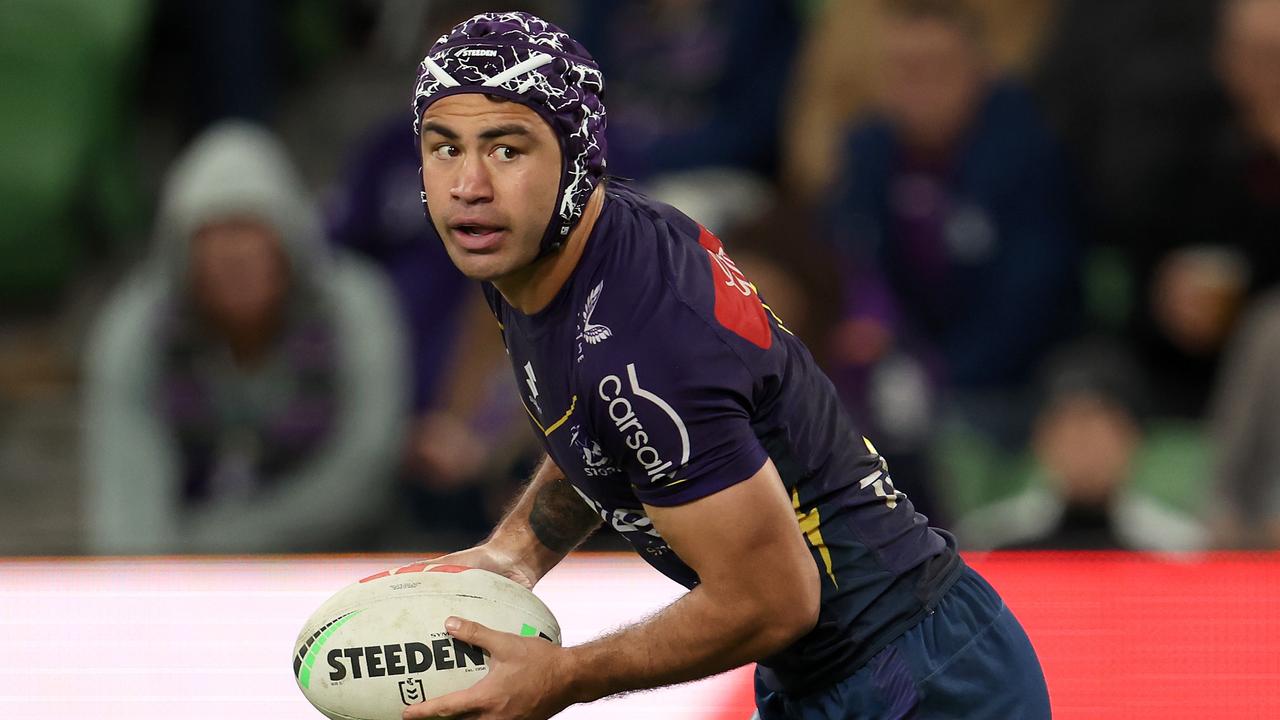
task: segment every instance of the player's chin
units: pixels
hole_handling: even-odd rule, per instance
[[[514,274],[532,264],[537,257],[536,247],[521,246],[515,243],[504,243],[500,246],[482,249],[470,249],[451,243],[445,246],[453,262],[462,274],[472,280],[483,282],[494,282]]]
[[[455,252],[450,251],[455,265],[463,275],[472,280],[482,282],[492,282],[510,274],[516,267],[516,263],[504,253],[499,252],[477,253],[459,249]]]

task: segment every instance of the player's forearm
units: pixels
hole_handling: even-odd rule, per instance
[[[541,464],[515,504],[496,528],[487,542],[520,563],[535,583],[596,529],[601,523],[600,517],[592,511],[575,491],[555,464],[546,458]]]
[[[794,603],[786,605],[767,598],[763,601],[738,591],[716,594],[702,585],[650,619],[587,644],[566,649],[564,673],[573,702],[587,702],[618,693],[664,686],[704,678],[758,660],[784,648],[814,627],[814,613]]]

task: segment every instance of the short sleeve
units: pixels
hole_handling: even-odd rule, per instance
[[[677,303],[662,303],[674,312],[654,313],[626,343],[602,344],[611,351],[592,364],[594,373],[587,404],[594,437],[607,457],[624,472],[636,496],[644,503],[657,506],[674,506],[697,500],[754,476],[768,458],[751,425],[753,376],[747,366],[717,334],[691,310]]]

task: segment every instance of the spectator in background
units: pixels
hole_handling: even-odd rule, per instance
[[[1217,61],[1224,85],[1236,111],[1237,122],[1243,132],[1247,163],[1256,163],[1259,176],[1250,178],[1261,184],[1247,186],[1253,195],[1275,203],[1278,190],[1273,175],[1263,174],[1273,170],[1280,155],[1280,3],[1275,0],[1227,0],[1220,35]]]
[[[609,80],[609,173],[641,181],[656,198],[673,204],[718,232],[726,232],[732,224],[749,220],[767,200],[777,168],[782,94],[789,76],[802,22],[795,0],[578,0],[576,37],[597,50],[596,61]]]
[[[1274,291],[1259,300],[1246,315],[1224,359],[1223,371],[1211,412],[1211,430],[1215,441],[1214,490],[1210,497],[1210,519],[1217,545],[1227,548],[1280,548],[1280,445],[1275,441],[1280,430],[1280,292]]]
[[[1122,251],[1132,280],[1129,316],[1121,326],[1154,385],[1152,410],[1156,415],[1199,422],[1203,418],[1222,352],[1241,307],[1257,292],[1280,279],[1280,263],[1273,248],[1280,217],[1280,138],[1277,134],[1280,15],[1275,0],[1225,0],[1217,4],[1189,0],[1137,0],[1127,3],[1079,2],[1066,2],[1059,35],[1047,57],[1041,83],[1053,116],[1070,139],[1089,181],[1091,217],[1099,239]]]
[[[478,542],[487,533],[539,457],[524,458],[535,449],[528,435],[526,415],[515,394],[504,348],[482,294],[456,269],[438,238],[428,232],[421,197],[421,157],[416,136],[403,119],[402,87],[397,83],[397,101],[382,119],[365,130],[349,152],[325,202],[331,237],[337,245],[371,260],[390,277],[407,331],[406,356],[412,383],[411,420],[399,473],[397,514],[388,520],[387,549],[428,546],[460,546]],[[490,3],[480,0],[437,0],[427,5],[385,5],[379,23],[385,30],[380,54],[392,57],[407,50],[413,57],[393,57],[398,66],[420,59],[422,42],[431,43],[459,22],[487,9]]]
[[[1243,302],[1280,279],[1275,242],[1280,229],[1280,3],[1275,0],[1226,0],[1221,7],[1213,64],[1227,100],[1226,115],[1203,144],[1209,154],[1188,187],[1187,206],[1171,213],[1169,232],[1150,236],[1141,267],[1150,272],[1145,287],[1150,308],[1142,328],[1147,362],[1181,403],[1170,410],[1199,417],[1203,416],[1221,355]]]
[[[198,138],[175,164],[164,191],[151,259],[116,293],[102,313],[88,348],[84,456],[90,550],[98,552],[236,552],[355,549],[367,546],[390,497],[392,473],[398,461],[407,389],[394,302],[381,276],[344,253],[330,253],[325,246],[320,215],[276,138],[256,127],[235,122],[216,125]]]
[[[898,483],[919,495],[927,490],[928,463],[924,453],[935,435],[939,406],[1008,448],[1021,446],[1031,410],[1020,390],[1053,342],[1070,329],[1077,272],[1077,249],[1067,175],[1059,148],[1048,132],[1027,91],[1014,81],[995,76],[986,51],[981,16],[966,4],[941,0],[884,0],[883,51],[875,115],[854,128],[848,142],[846,180],[833,197],[834,237],[847,255],[845,320],[836,328],[831,356],[833,378],[880,448],[894,460]]]
[[[340,247],[355,251],[383,268],[393,283],[408,330],[408,344],[413,383],[412,408],[418,414],[434,406],[443,394],[441,386],[468,297],[475,294],[448,258],[442,245],[424,232],[419,174],[420,158],[411,132],[404,127],[400,110],[391,122],[376,126],[355,149],[327,205],[332,238]]]
[[[1124,487],[1162,494],[1171,505],[1209,515],[1217,543],[1228,546],[1268,544],[1270,445],[1269,301],[1261,303],[1227,357],[1225,351],[1241,308],[1280,277],[1280,265],[1272,248],[1280,223],[1280,74],[1280,3],[1275,0],[1228,0],[1213,4],[1183,0],[1137,0],[1131,3],[1066,2],[1058,38],[1052,44],[1040,80],[1052,115],[1074,144],[1081,168],[1089,178],[1090,220],[1102,245],[1122,250],[1132,282],[1128,314],[1115,314],[1123,334],[1113,340],[1113,351],[1131,350],[1151,387],[1149,417],[1139,428],[1138,468],[1129,468]],[[1062,436],[1089,436],[1092,420],[1086,414],[1051,414]],[[1210,428],[1217,447],[1209,447],[1201,426],[1215,381],[1219,385]]]
[[[1144,438],[1144,425],[1150,400],[1140,369],[1127,354],[1107,342],[1083,341],[1064,348],[1048,363],[1044,374],[1041,410],[1033,426],[1032,447],[1037,467],[1031,482],[1023,491],[974,510],[961,518],[957,534],[969,548],[1092,550],[1109,549],[1177,551],[1205,549],[1209,534],[1197,519],[1156,498],[1133,482]]]
[[[1275,443],[1280,430],[1280,337],[1280,294],[1274,291],[1256,302],[1246,314],[1225,357],[1220,383],[1213,400],[1210,426],[1215,447],[1210,516],[1215,542],[1225,548],[1262,547],[1280,548],[1280,443]]]
[[[476,543],[486,534],[527,472],[521,467],[523,450],[531,448],[524,411],[512,397],[505,352],[482,295],[457,271],[438,239],[430,235],[424,222],[419,169],[421,161],[412,129],[404,124],[401,110],[388,122],[376,126],[356,148],[329,204],[331,235],[338,245],[370,259],[390,277],[407,330],[406,358],[412,379],[411,420],[398,485],[397,515],[388,521],[390,547]]]
[[[884,7],[882,0],[828,0],[817,10],[798,54],[791,86],[791,99],[786,108],[782,177],[784,190],[806,206],[818,202],[831,187],[840,169],[842,130],[874,109],[876,97],[876,76],[882,72]],[[1042,31],[1056,4],[1055,0],[970,0],[973,11],[981,15],[987,59],[995,70],[1018,75],[1027,71],[1037,53]]]
[[[1272,286],[1272,291],[1255,302],[1225,357],[1211,416],[1216,449],[1214,525],[1219,545],[1280,547],[1280,457],[1276,453],[1275,437],[1280,424],[1280,364],[1280,299],[1275,290],[1275,239],[1280,236],[1280,0],[1229,0],[1224,7],[1216,63],[1236,113],[1230,167],[1234,168],[1236,196],[1228,196],[1234,207],[1223,215],[1227,240],[1247,243],[1253,250],[1250,257],[1263,266],[1252,284],[1256,287]]]

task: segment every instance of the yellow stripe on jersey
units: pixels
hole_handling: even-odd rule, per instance
[[[553,424],[544,430],[544,434],[548,436],[565,423],[573,412],[576,406],[577,395],[575,394],[571,399],[571,404],[569,409]]]
[[[547,436],[551,434],[565,423],[573,412],[576,406],[577,395],[572,396],[570,408],[556,422],[549,426],[544,428],[532,411],[528,408],[527,404],[522,403],[530,417],[538,428]]]
[[[761,302],[761,304],[771,315],[780,329],[794,336],[793,332],[789,330],[774,311],[767,303]]]
[[[773,318],[779,328],[794,336],[794,333],[787,328],[776,313],[761,297],[757,286],[749,280],[747,283],[755,294],[762,306]]]
[[[834,586],[838,588],[838,583],[834,575],[832,559],[830,553],[821,535],[820,526],[821,521],[817,507],[805,512],[801,512],[798,490],[794,489],[791,497],[800,529],[805,535],[811,545],[818,550],[824,562],[827,574],[832,581]]]
[[[863,436],[863,440],[866,447],[870,453],[878,458],[881,471],[888,473],[887,460],[881,455],[878,452],[869,439]]]

